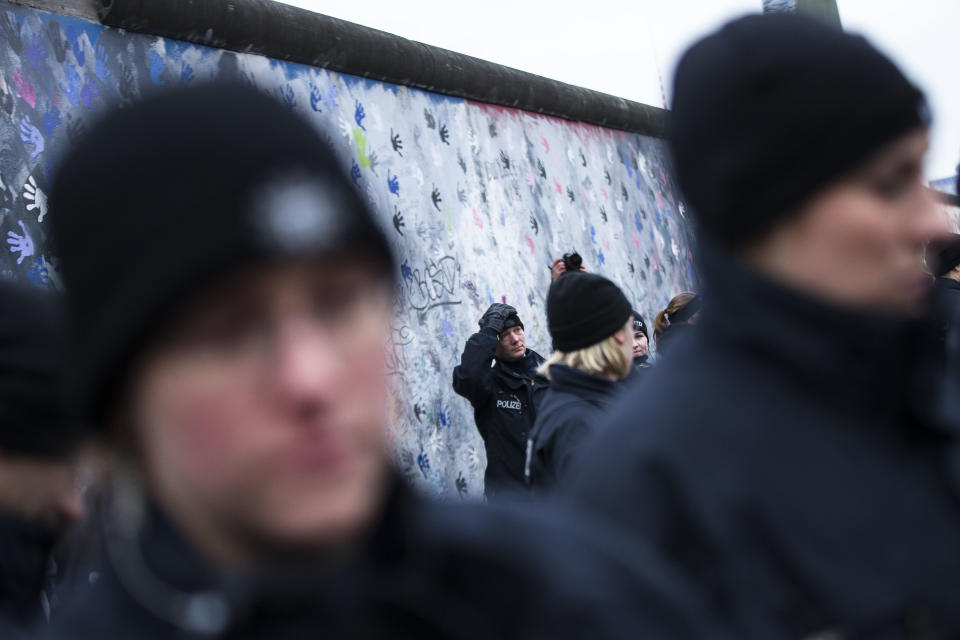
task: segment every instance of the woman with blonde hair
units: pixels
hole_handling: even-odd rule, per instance
[[[550,288],[547,300],[547,320],[555,352],[541,367],[541,372],[550,379],[550,388],[544,396],[528,442],[525,474],[529,483],[536,488],[551,487],[568,472],[584,441],[598,425],[620,386],[619,382],[628,376],[632,368],[632,330],[633,314],[630,303],[615,283],[598,275],[585,273],[568,273],[557,279]]]
[[[701,309],[701,300],[695,292],[682,292],[671,299],[666,308],[660,311],[655,317],[654,336],[658,349],[662,348],[669,334],[671,338],[680,332],[680,327],[687,327],[695,323]]]

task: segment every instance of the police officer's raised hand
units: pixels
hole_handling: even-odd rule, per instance
[[[517,310],[510,305],[501,303],[493,303],[478,322],[481,329],[488,328],[494,329],[498,334],[502,331],[504,323],[509,316],[517,314]]]

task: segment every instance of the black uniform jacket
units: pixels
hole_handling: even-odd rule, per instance
[[[536,416],[537,405],[548,384],[545,378],[533,372],[544,360],[538,353],[528,349],[524,359],[516,364],[494,360],[498,341],[497,334],[491,329],[483,329],[467,340],[460,364],[453,370],[453,387],[456,392],[470,401],[474,409],[476,425],[485,445],[487,460],[485,475],[485,494],[490,497],[500,493],[526,489],[524,470],[526,443]]]
[[[740,638],[910,638],[960,637],[960,482],[957,416],[929,397],[935,386],[915,384],[931,377],[923,346],[929,339],[916,322],[850,313],[770,282],[725,255],[707,249],[701,264],[707,291],[702,322],[657,365],[657,372],[612,411],[612,423],[592,446],[571,491],[583,504],[663,552],[688,578],[701,585],[716,614],[731,624]]]
[[[568,475],[590,436],[604,424],[606,411],[622,387],[620,383],[605,379],[565,365],[552,365],[550,369],[551,379],[550,387],[544,398],[532,432],[528,451],[529,479],[531,486],[538,490],[554,487],[559,479]]]
[[[351,638],[456,638],[486,640],[493,638],[695,638],[721,635],[692,590],[652,553],[619,553],[636,546],[611,529],[600,529],[556,505],[498,501],[497,505],[436,503],[398,485],[371,537],[358,541],[353,551],[314,565],[301,558],[294,571],[256,578],[220,575],[190,547],[168,520],[157,514],[134,540],[112,539],[100,580],[82,592],[66,598],[63,611],[43,637],[84,640],[125,639],[149,640]]]

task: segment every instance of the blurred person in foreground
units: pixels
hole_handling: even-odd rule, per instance
[[[545,360],[540,354],[526,347],[524,326],[515,308],[507,304],[493,303],[479,320],[480,330],[468,339],[458,365],[453,370],[453,387],[456,393],[468,399],[474,408],[475,423],[485,445],[487,464],[484,476],[484,494],[488,499],[500,494],[526,490],[524,471],[526,443],[536,417],[537,406],[549,382],[536,370]]]
[[[387,241],[326,144],[309,123],[253,88],[214,84],[164,94],[107,115],[64,161],[52,188],[50,215],[76,333],[72,362],[74,394],[116,458],[102,577],[59,616],[49,636],[57,638],[422,638],[695,636],[702,614],[696,600],[648,553],[640,560],[616,555],[624,541],[548,508],[435,503],[410,491],[391,467],[387,430],[387,375],[382,352],[389,336],[396,268]]]
[[[691,46],[676,71],[670,140],[677,181],[697,219],[705,303],[698,323],[658,366],[657,375],[621,404],[586,460],[573,491],[583,505],[664,552],[678,569],[700,585],[714,612],[742,638],[943,638],[960,636],[960,477],[957,473],[958,415],[944,411],[929,380],[927,307],[931,284],[920,260],[925,242],[945,239],[948,230],[922,181],[930,114],[922,95],[891,62],[863,39],[796,15],[777,15],[740,18]]]
[[[0,280],[0,450],[0,638],[11,639],[26,637],[28,627],[42,623],[50,616],[59,572],[53,563],[52,552],[71,524],[79,520],[85,513],[77,483],[79,457],[85,434],[78,422],[70,419],[65,409],[61,393],[63,322],[59,300],[54,294],[23,284]]]
[[[570,272],[552,283],[547,298],[547,316],[554,352],[540,369],[551,383],[542,401],[527,449],[527,473],[530,485],[537,491],[549,490],[570,474],[589,437],[595,434],[612,402],[623,386],[619,383],[632,372],[633,334],[633,316],[630,304],[620,289],[610,280],[594,274]]]

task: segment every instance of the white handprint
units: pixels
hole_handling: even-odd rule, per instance
[[[18,221],[20,227],[23,232],[22,236],[12,231],[8,231],[8,238],[7,242],[11,245],[10,251],[16,253],[21,253],[16,264],[21,264],[24,258],[34,255],[34,248],[33,241],[24,226],[23,221]]]
[[[338,118],[339,124],[340,129],[342,134],[350,144],[353,142],[353,128],[351,124],[341,114]]]
[[[23,198],[27,201],[26,208],[29,211],[37,210],[38,222],[42,222],[47,212],[47,196],[43,190],[38,187],[32,175],[23,186]]]

